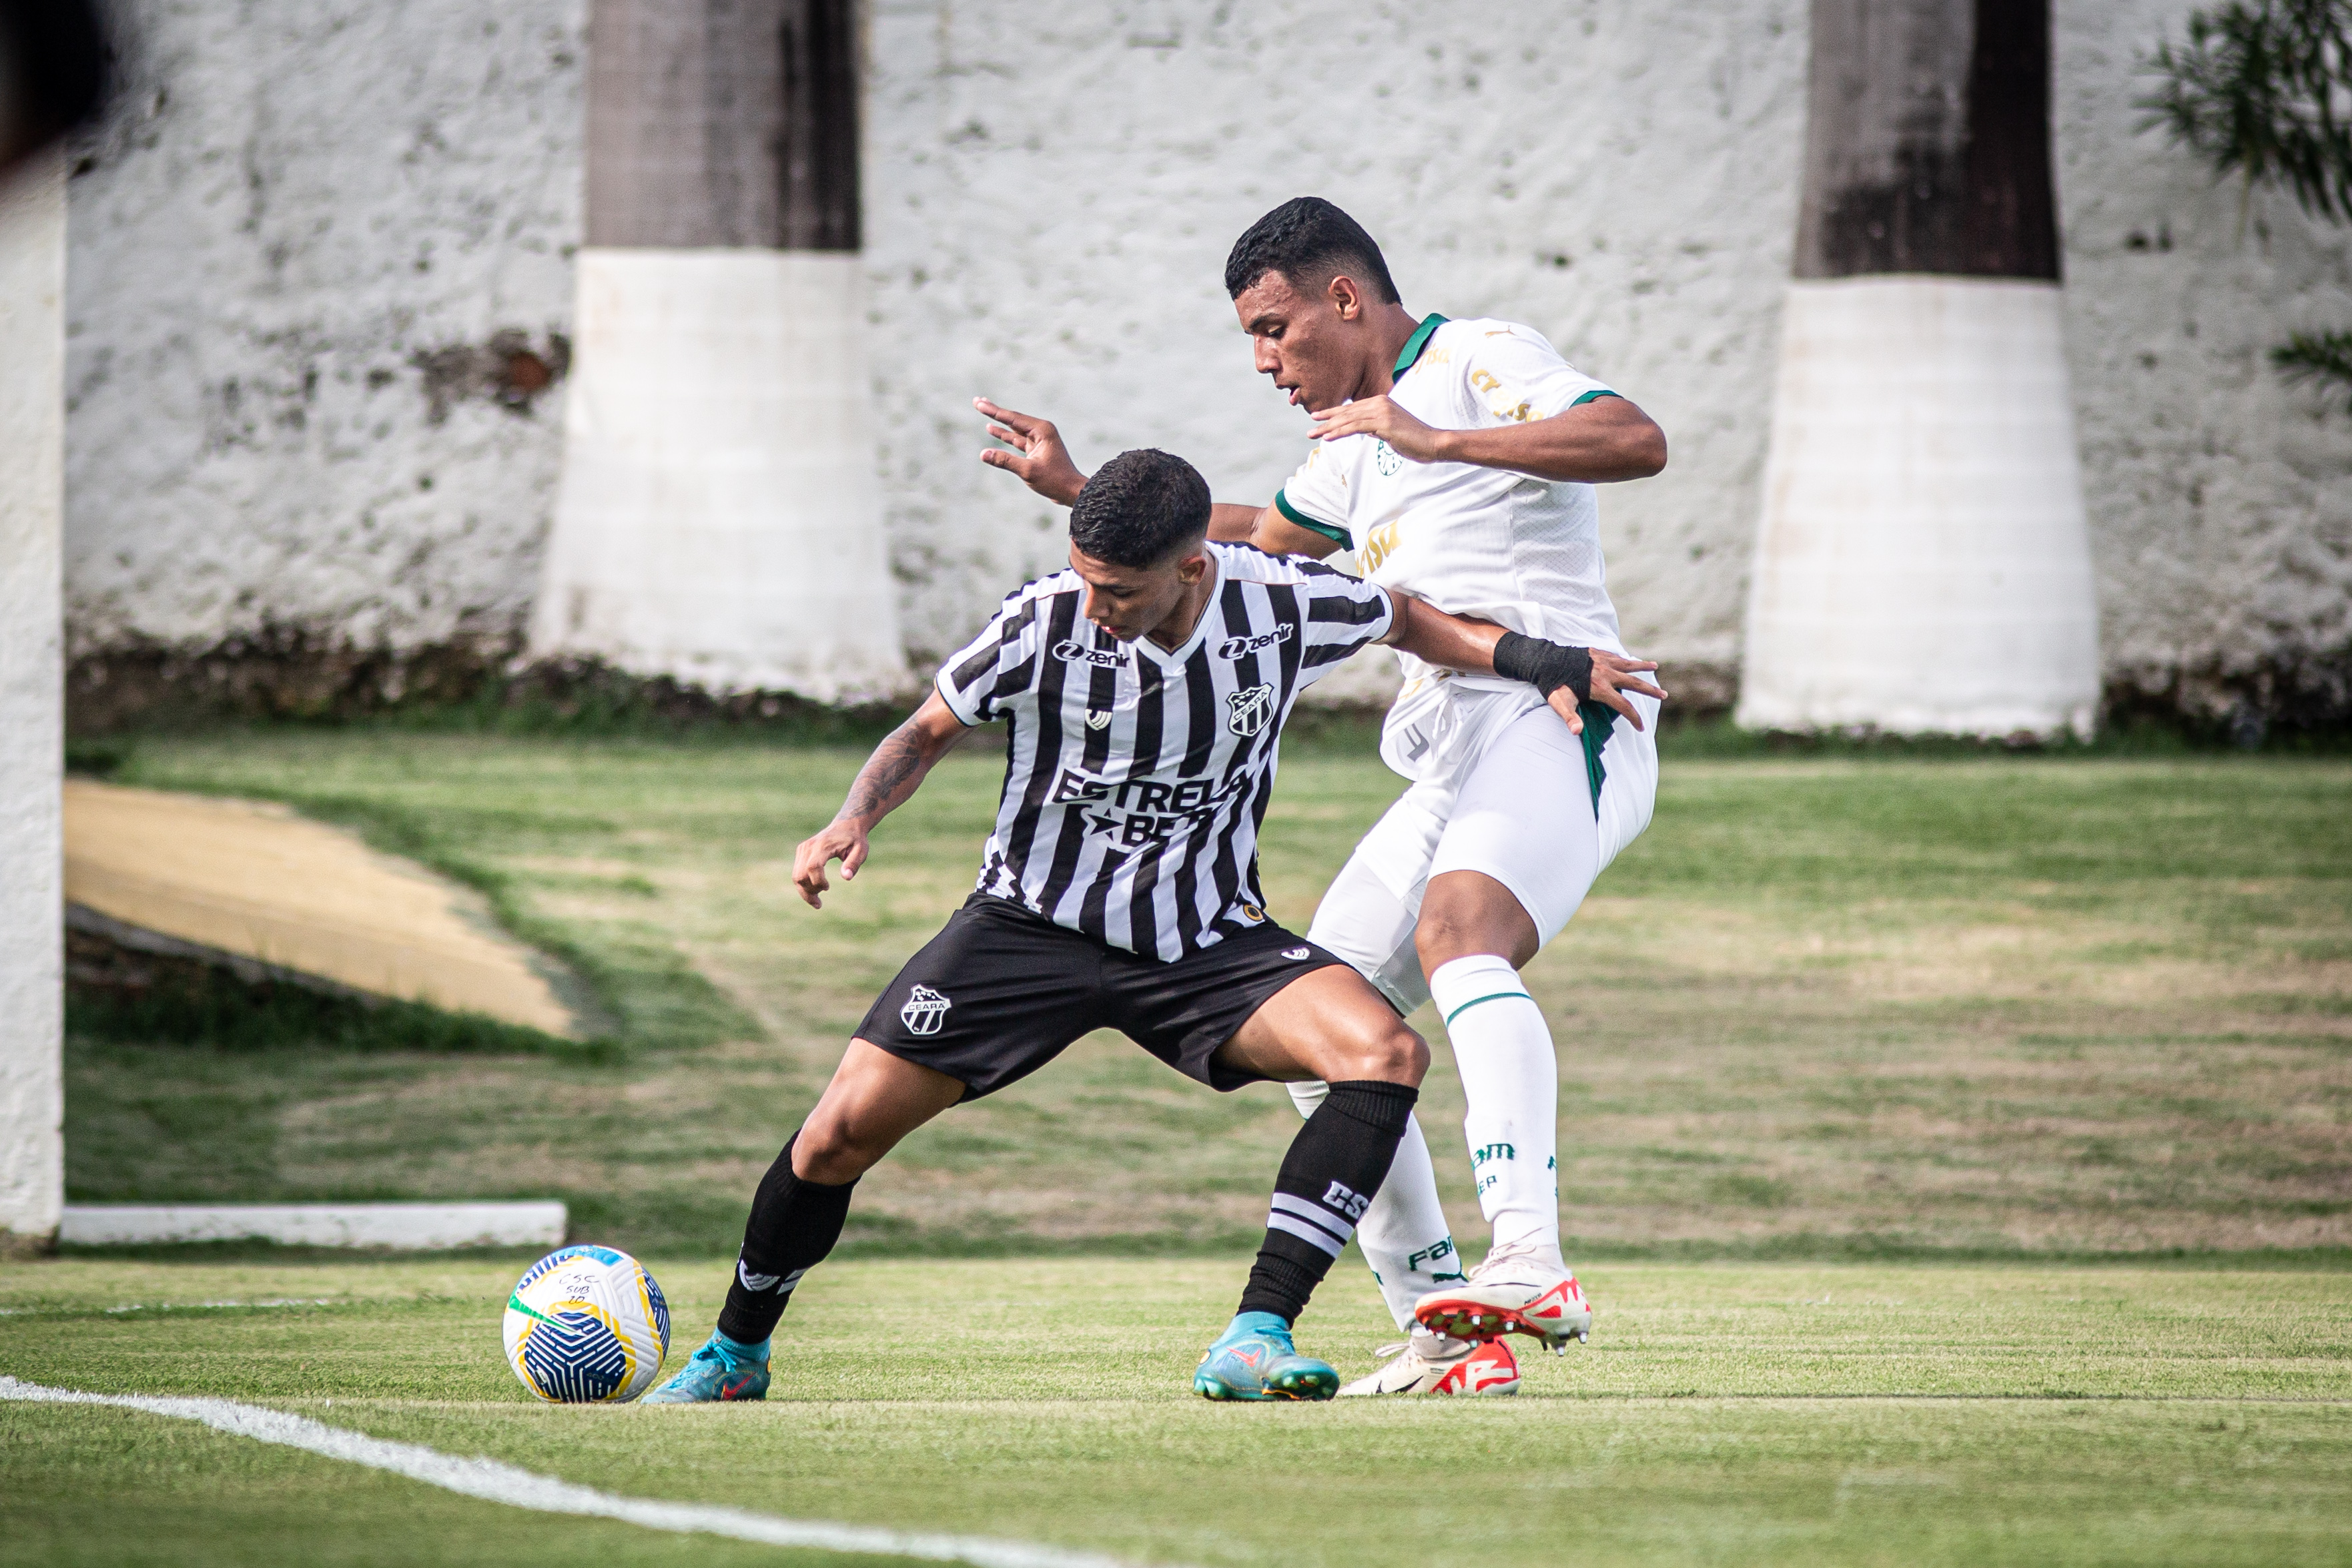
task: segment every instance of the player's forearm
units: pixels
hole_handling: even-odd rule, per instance
[[[1391,635],[1381,640],[1432,665],[1469,674],[1493,675],[1493,650],[1506,629],[1491,623],[1466,619],[1436,609],[1407,595],[1391,593],[1396,614]]]
[[[964,728],[934,690],[913,717],[885,739],[876,749],[858,773],[834,820],[855,823],[868,829],[915,794],[933,765],[958,742]]]
[[[1599,398],[1545,419],[1495,428],[1442,431],[1437,434],[1438,459],[1509,470],[1556,482],[1613,482],[1651,477],[1662,470],[1667,462],[1667,444],[1662,429],[1630,401],[1614,396]]]

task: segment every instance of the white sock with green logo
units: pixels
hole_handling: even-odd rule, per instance
[[[1409,1120],[1385,1181],[1356,1227],[1355,1238],[1401,1331],[1413,1328],[1412,1307],[1420,1297],[1463,1278],[1463,1268],[1438,1193],[1433,1160],[1417,1117]],[[1310,1117],[1328,1091],[1323,1082],[1312,1081],[1286,1085],[1300,1113]]]
[[[1547,1262],[1560,1263],[1557,1164],[1558,1063],[1546,1020],[1510,963],[1501,956],[1478,955],[1448,961],[1429,976],[1430,991],[1451,1040],[1468,1109],[1464,1122],[1476,1194],[1497,1247],[1533,1245]]]

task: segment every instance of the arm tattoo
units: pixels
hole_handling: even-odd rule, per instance
[[[922,737],[912,720],[890,734],[877,748],[856,777],[835,819],[877,816],[888,811],[893,795],[908,778],[922,770],[927,761]]]

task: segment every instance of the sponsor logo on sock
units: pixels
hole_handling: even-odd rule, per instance
[[[1371,1201],[1369,1197],[1359,1194],[1340,1182],[1333,1180],[1321,1201],[1324,1205],[1348,1216],[1350,1221],[1360,1220]]]
[[[918,1036],[930,1036],[939,1033],[946,1013],[952,1005],[950,998],[927,986],[916,984],[908,1003],[901,1008],[901,1018],[909,1032]]]
[[[1456,1249],[1453,1238],[1449,1236],[1430,1247],[1409,1254],[1407,1259],[1408,1272],[1423,1271],[1423,1264],[1434,1264],[1439,1259],[1454,1257]],[[1449,1278],[1430,1270],[1434,1278]],[[1457,1274],[1450,1277],[1456,1278],[1462,1277]]]
[[[1515,1145],[1507,1142],[1494,1142],[1472,1151],[1473,1169],[1495,1160],[1516,1160]]]

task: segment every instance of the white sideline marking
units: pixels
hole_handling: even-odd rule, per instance
[[[46,1404],[108,1405],[197,1422],[226,1434],[292,1447],[393,1473],[463,1495],[540,1511],[604,1518],[676,1533],[709,1533],[765,1544],[965,1563],[979,1568],[1133,1568],[1121,1559],[1030,1543],[775,1517],[719,1506],[624,1497],[530,1472],[485,1457],[460,1458],[418,1445],[380,1439],[278,1410],[216,1398],[104,1394],[50,1387],[0,1374],[0,1400]]]
[[[58,1239],[73,1245],[131,1245],[259,1239],[291,1245],[437,1249],[486,1246],[561,1245],[569,1221],[566,1205],[554,1201],[409,1203],[233,1205],[65,1205]]]

